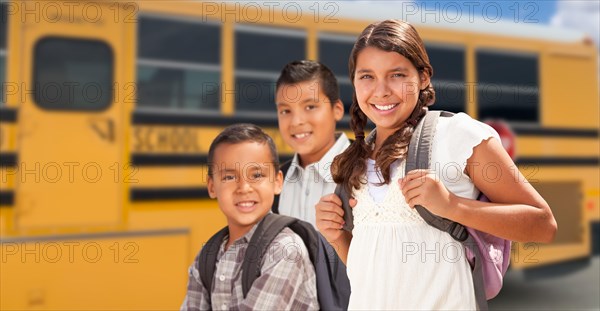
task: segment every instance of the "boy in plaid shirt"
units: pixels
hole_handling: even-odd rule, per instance
[[[278,157],[273,140],[258,127],[250,124],[241,124],[228,127],[215,138],[210,147],[208,158],[209,165],[208,190],[210,197],[217,199],[219,207],[227,218],[229,234],[222,242],[218,253],[214,277],[210,288],[205,287],[200,278],[198,257],[189,269],[189,279],[186,297],[180,310],[237,309],[286,310],[293,309],[308,310],[319,309],[317,294],[315,270],[302,239],[289,228],[284,228],[269,246],[268,251],[261,264],[261,275],[255,280],[245,298],[242,292],[242,264],[249,242],[259,223],[271,209],[275,195],[281,193],[283,177],[279,167]]]

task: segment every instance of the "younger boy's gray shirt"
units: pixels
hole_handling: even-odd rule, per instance
[[[323,196],[334,192],[336,184],[333,181],[330,169],[334,158],[345,150],[351,144],[345,133],[341,133],[334,144],[320,160],[303,168],[300,166],[298,154],[295,154],[289,169],[285,177],[284,182],[283,189],[280,195],[279,204],[279,213],[283,215],[291,216],[305,221],[310,223],[316,228],[315,206]]]

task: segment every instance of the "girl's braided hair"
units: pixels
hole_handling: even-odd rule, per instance
[[[389,52],[396,52],[410,60],[420,74],[427,74],[430,78],[433,73],[423,42],[413,26],[403,21],[397,20],[386,20],[381,22],[374,23],[366,27],[357,40],[352,50],[349,61],[350,80],[354,86],[356,60],[359,53],[367,47],[372,47]],[[352,193],[353,188],[358,189],[364,181],[362,179],[366,171],[366,161],[371,152],[371,148],[365,141],[364,129],[367,123],[367,117],[361,110],[357,101],[356,93],[354,93],[352,105],[350,109],[351,117],[350,125],[356,139],[346,150],[335,158],[331,168],[334,181],[339,184],[344,184],[348,193]],[[417,103],[410,116],[399,129],[385,140],[382,146],[375,155],[376,165],[380,170],[386,184],[390,182],[390,166],[396,160],[405,158],[410,140],[415,127],[428,110],[435,100],[435,91],[430,83],[426,88],[420,91]]]

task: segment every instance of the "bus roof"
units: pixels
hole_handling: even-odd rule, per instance
[[[416,26],[420,25],[433,28],[450,29],[460,31],[554,41],[567,42],[582,42],[586,37],[583,32],[542,24],[536,19],[535,15],[530,17],[521,17],[516,23],[509,18],[514,18],[515,11],[505,11],[508,9],[497,6],[490,7],[489,3],[470,2],[470,7],[462,7],[456,2],[440,2],[436,11],[432,8],[409,1],[291,1],[285,4],[271,1],[244,1],[236,1],[241,4],[248,3],[258,4],[268,9],[288,9],[293,12],[292,4],[296,9],[300,7],[302,14],[314,14],[318,8],[320,14],[319,19],[323,20],[329,14],[331,19],[345,18],[369,21],[392,19],[403,19]],[[469,10],[480,14],[484,9],[489,17],[484,18],[476,14],[470,15]],[[517,8],[525,13],[529,12],[526,7]],[[500,19],[505,17],[510,19]]]

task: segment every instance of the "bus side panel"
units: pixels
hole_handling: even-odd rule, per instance
[[[555,51],[549,53],[542,58],[541,71],[541,80],[544,91],[542,99],[544,103],[541,113],[544,126],[572,128],[597,129],[599,124],[598,65],[594,60],[595,52],[576,54]]]
[[[187,268],[190,264],[188,253],[189,236],[187,231],[180,230],[165,234],[142,231],[139,236],[116,233],[114,237],[83,239],[78,238],[40,241],[2,241],[1,246],[2,273],[0,277],[0,309],[5,310],[45,309],[54,310],[82,310],[91,308],[98,310],[177,310],[184,297],[187,281]]]
[[[137,202],[132,205],[132,209],[129,216],[129,227],[133,230],[140,230],[144,228],[157,228],[182,227],[189,228],[190,232],[190,237],[189,242],[186,246],[186,250],[189,250],[187,260],[188,265],[193,261],[197,253],[210,238],[213,235],[227,224],[224,216],[217,206],[216,201],[198,200],[182,200],[178,201],[159,201]]]
[[[590,230],[583,203],[588,200],[585,189],[599,187],[594,175],[598,167],[590,166],[571,167],[565,166],[559,166],[523,165],[518,168],[528,181],[546,200],[553,212],[559,227],[555,240],[551,244],[529,243],[514,243],[511,265],[514,268],[526,268],[554,264],[587,257],[590,253]]]

